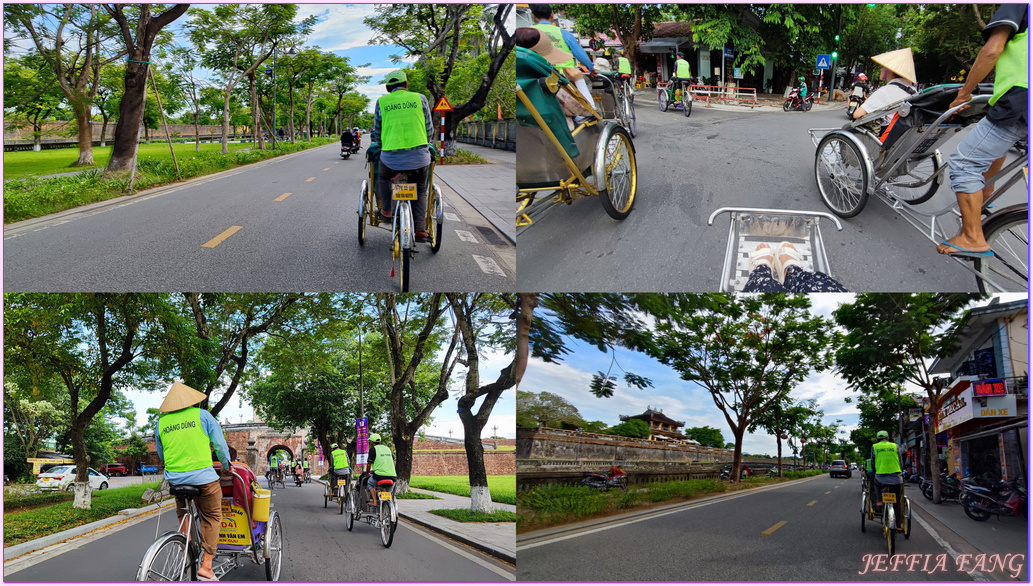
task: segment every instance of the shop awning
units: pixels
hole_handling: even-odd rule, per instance
[[[685,37],[674,37],[670,38],[655,38],[649,41],[638,44],[638,52],[643,53],[660,54],[678,50],[680,46],[689,42],[691,38]]]

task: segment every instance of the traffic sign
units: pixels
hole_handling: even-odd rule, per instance
[[[817,60],[816,69],[829,69],[830,65],[831,59],[829,54],[820,54],[817,56]]]
[[[434,109],[434,111],[452,111],[453,109],[452,107],[445,97],[442,97],[437,104]]]

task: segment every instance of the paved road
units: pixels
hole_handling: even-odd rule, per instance
[[[280,581],[481,581],[513,580],[513,567],[428,532],[405,521],[400,521],[392,546],[387,550],[381,545],[378,531],[367,525],[356,525],[351,533],[346,531],[344,518],[333,508],[323,508],[322,485],[314,483],[297,487],[293,485],[273,490],[273,507],[283,518],[285,552]],[[155,539],[156,515],[120,531],[110,532],[25,569],[5,576],[5,581],[44,581],[55,582],[78,581],[132,581],[146,548]],[[223,581],[265,581],[264,567],[244,561],[244,566],[227,574]],[[175,529],[175,513],[167,509],[160,518],[160,531]]]
[[[728,215],[720,216],[710,228],[706,223],[710,214],[719,207],[729,206],[828,211],[821,200],[813,174],[815,149],[807,133],[807,128],[840,127],[846,122],[845,111],[780,112],[726,111],[696,106],[688,119],[679,111],[660,112],[652,95],[640,92],[636,100],[639,132],[634,142],[637,151],[639,188],[635,208],[623,223],[610,219],[594,197],[550,209],[530,227],[517,232],[521,290],[542,291],[715,291],[718,287],[728,233]],[[880,201],[872,200],[859,216],[843,222],[842,233],[824,219],[821,226],[834,275],[851,291],[967,291],[976,289],[975,279],[962,267],[937,253],[931,243]],[[922,210],[945,208],[954,198],[948,186],[942,186]],[[1001,205],[1026,200],[1022,181],[1005,195]],[[951,154],[959,136],[941,150]]]
[[[897,571],[865,571],[866,555],[887,553],[880,526],[868,523],[868,532],[860,532],[860,487],[858,478],[848,480],[820,477],[745,494],[676,512],[656,515],[627,523],[611,522],[592,532],[573,532],[554,540],[544,539],[518,544],[518,580],[659,581],[750,581],[907,580],[930,581],[972,580],[967,573],[958,571],[952,559],[946,559],[948,571],[921,572],[925,558],[917,558],[913,572],[899,566]],[[946,551],[919,523],[915,524],[910,540],[898,539],[898,554],[931,554],[928,570],[935,566],[935,556]]]
[[[361,182],[367,177],[363,155],[342,161],[337,144],[332,144],[226,172],[111,205],[4,230],[4,284],[7,291],[397,291],[397,279],[391,279],[390,231],[369,228],[365,247],[357,243],[357,208]],[[443,247],[437,255],[421,244],[412,268],[410,286],[412,291],[511,291],[515,285],[514,252],[508,242],[497,233],[493,243],[469,235],[495,231],[487,220],[446,185],[441,185],[446,205]]]

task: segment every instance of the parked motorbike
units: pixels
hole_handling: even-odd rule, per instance
[[[799,93],[799,88],[793,88],[783,105],[783,111],[789,111],[790,109],[806,111],[810,110],[813,104],[813,96],[809,94],[801,100]]]
[[[960,496],[960,500],[966,514],[975,521],[987,521],[991,515],[1008,516],[1028,516],[1028,496],[1025,489],[1018,483],[1017,479],[1013,479],[993,488],[989,488],[973,485],[965,485]]]
[[[962,490],[962,482],[957,478],[957,474],[952,474],[948,477],[944,472],[941,476],[941,495],[942,499],[959,501]],[[929,500],[933,500],[933,484],[931,479],[924,479],[921,488],[924,496]]]
[[[616,469],[606,473],[584,472],[580,485],[595,489],[608,490],[611,488],[618,488],[627,491],[627,475],[622,470]]]
[[[849,101],[847,109],[847,113],[848,119],[853,120],[853,115],[856,110],[862,103],[862,96],[849,95]]]

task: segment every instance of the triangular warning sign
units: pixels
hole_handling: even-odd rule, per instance
[[[452,107],[445,97],[442,97],[437,104],[434,109],[434,111],[452,111],[453,109]]]
[[[826,68],[828,67],[828,63],[826,62],[825,58],[823,58],[819,60],[817,67],[820,68]]]

